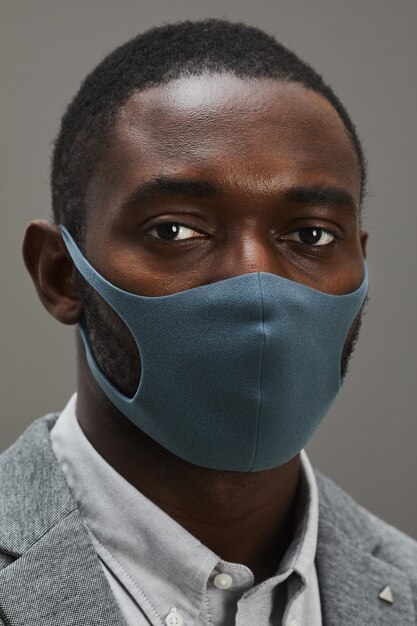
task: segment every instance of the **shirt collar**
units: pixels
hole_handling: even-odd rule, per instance
[[[104,559],[108,556],[115,569],[119,567],[133,580],[139,580],[148,602],[157,606],[161,606],[161,601],[169,607],[178,605],[179,599],[189,600],[190,596],[204,601],[208,581],[216,572],[235,570],[247,578],[251,573],[245,565],[226,563],[129,483],[106,462],[90,443],[79,426],[76,416],[76,393],[68,403],[51,432],[52,446],[95,545],[98,554]],[[260,584],[264,588],[274,587],[295,572],[301,577],[304,587],[315,558],[318,528],[318,491],[314,473],[306,453],[301,451],[301,486],[296,515],[297,525],[293,540],[280,564],[277,575]],[[161,595],[160,585],[156,585],[157,575],[164,578],[163,599]]]
[[[298,573],[306,584],[310,570],[314,563],[317,545],[319,514],[319,503],[318,488],[314,472],[306,453],[303,449],[300,454],[301,460],[301,472],[300,479],[299,496],[296,509],[296,528],[293,540],[284,556],[279,567],[278,573],[282,573],[286,571],[293,570]]]

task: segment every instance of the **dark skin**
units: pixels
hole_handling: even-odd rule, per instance
[[[352,292],[362,282],[367,233],[361,229],[358,209],[360,200],[360,174],[354,148],[336,111],[323,97],[296,84],[269,80],[242,80],[228,74],[184,78],[133,95],[120,111],[111,145],[91,182],[87,196],[88,210],[83,250],[88,259],[105,278],[127,291],[149,296],[165,295],[245,273],[260,271],[274,273],[334,295]],[[121,475],[224,560],[243,563],[253,571],[257,583],[273,575],[291,539],[300,466],[299,455],[279,468],[253,473],[223,472],[194,466],[168,452],[135,427],[109,403],[90,374],[79,338],[77,418],[91,444]],[[29,223],[24,244],[24,257],[42,302],[55,318],[65,324],[77,324],[83,314],[83,303],[74,267],[55,224],[39,220]],[[134,344],[106,303],[98,302],[103,319],[114,325],[132,363],[138,358]],[[154,179],[160,180],[137,193],[138,185]],[[191,188],[190,181],[204,181],[210,185]]]

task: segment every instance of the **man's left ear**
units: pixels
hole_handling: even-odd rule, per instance
[[[23,255],[26,267],[29,271],[42,304],[53,317],[62,323],[70,325],[78,323],[83,313],[82,305],[78,291],[76,277],[76,270],[71,258],[68,253],[60,232],[57,226],[45,220],[34,220],[28,224],[23,243]]]
[[[367,257],[367,248],[368,236],[368,232],[365,230],[361,230],[360,233],[360,239],[362,251],[363,255],[366,260]]]

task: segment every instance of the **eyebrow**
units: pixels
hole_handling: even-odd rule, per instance
[[[133,192],[122,205],[122,210],[128,210],[136,206],[142,202],[153,200],[159,200],[164,197],[169,198],[177,196],[198,199],[205,199],[217,196],[221,196],[224,192],[220,186],[208,181],[200,180],[170,178],[165,176],[158,176],[149,180],[139,184]]]
[[[159,200],[163,198],[182,197],[187,197],[195,199],[205,199],[222,196],[225,190],[219,185],[208,181],[176,178],[172,178],[165,176],[157,176],[147,181],[140,183],[132,193],[122,205],[122,210],[129,210],[146,201]],[[332,208],[351,209],[358,211],[358,207],[354,197],[343,187],[331,185],[318,184],[309,186],[296,186],[284,192],[282,200],[304,206],[318,205]]]
[[[353,208],[358,212],[358,206],[356,201],[352,194],[342,187],[338,186],[320,185],[314,185],[312,186],[298,186],[290,189],[284,193],[284,199],[289,202],[293,202],[302,206],[314,205],[325,206],[333,208]]]

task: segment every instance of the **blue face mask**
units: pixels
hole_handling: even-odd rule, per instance
[[[110,305],[128,327],[137,345],[142,367],[139,386],[133,399],[126,397],[111,384],[95,362],[84,328],[80,325],[88,362],[95,379],[113,404],[140,429],[172,453],[196,465],[214,469],[250,472],[273,468],[288,462],[306,445],[331,405],[341,386],[341,356],[348,332],[365,299],[368,285],[366,264],[364,280],[358,290],[345,295],[330,295],[273,274],[260,272],[246,274],[161,297],[145,297],[124,291],[109,282],[95,270],[83,255],[67,230],[61,226],[61,232],[71,257],[82,276]]]

